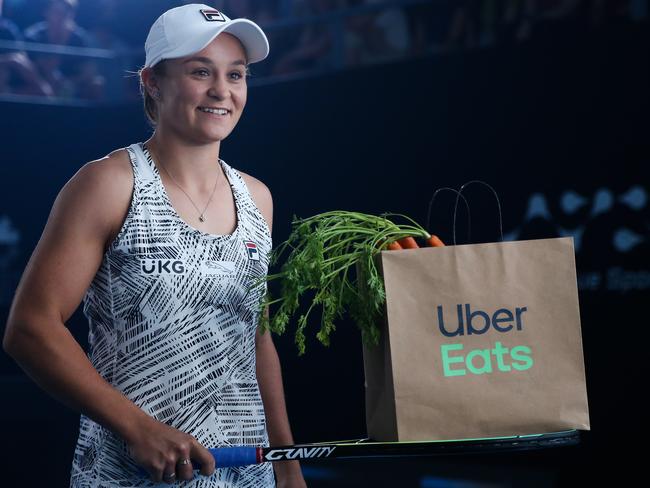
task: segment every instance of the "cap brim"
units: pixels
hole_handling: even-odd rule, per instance
[[[269,45],[267,37],[258,25],[247,19],[242,19],[233,20],[213,31],[207,31],[193,38],[182,44],[175,49],[166,53],[162,54],[160,60],[167,59],[173,59],[187,56],[200,51],[208,45],[214,39],[223,32],[227,32],[233,35],[239,39],[243,45],[246,51],[248,64],[258,62],[266,58],[269,53]]]

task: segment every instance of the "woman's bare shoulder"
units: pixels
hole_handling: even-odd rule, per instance
[[[105,196],[106,192],[113,193],[115,192],[115,196],[130,194],[132,190],[133,173],[128,155],[126,149],[118,149],[103,157],[89,162],[82,166],[72,178],[80,189],[88,186],[92,187],[101,186],[101,193]]]
[[[102,227],[102,232],[106,237],[106,241],[110,242],[121,226],[129,209],[134,184],[132,167],[126,149],[118,149],[103,157],[84,164],[70,179],[63,188],[60,197],[69,203],[65,207],[75,213],[74,207],[83,207],[88,211],[92,211],[96,222]]]
[[[271,193],[268,187],[260,180],[240,170],[237,170],[246,184],[249,191],[250,191],[254,198],[259,198],[268,200],[272,199]]]
[[[269,207],[273,208],[273,198],[271,195],[271,190],[260,180],[239,170],[237,170],[246,184],[246,186],[257,206]]]
[[[273,202],[271,193],[268,187],[260,180],[239,170],[238,170],[248,189],[254,202],[267,222],[270,229],[272,228],[273,210]]]
[[[110,177],[118,179],[115,185],[120,186],[119,184],[132,179],[132,170],[130,160],[126,149],[122,148],[115,150],[103,157],[86,163],[79,171],[87,172],[89,177],[104,178]],[[106,182],[110,184],[112,182]]]

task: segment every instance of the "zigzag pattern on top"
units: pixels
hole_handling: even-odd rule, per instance
[[[255,279],[266,275],[272,243],[269,229],[239,173],[219,159],[232,190],[237,214],[237,226],[232,234],[222,235],[207,234],[191,227],[176,213],[166,193],[156,166],[144,145],[139,143],[127,147],[134,174],[134,190],[131,204],[123,226],[105,254],[100,267],[84,298],[83,311],[89,322],[89,358],[102,377],[155,419],[191,434],[206,447],[233,445],[269,446],[265,415],[255,373],[255,335],[258,322],[258,304],[266,290],[266,285],[251,286]],[[70,487],[149,487],[157,485],[139,474],[123,440],[107,429],[81,414],[79,435],[71,469]],[[275,487],[272,467],[268,464],[239,468],[218,468],[212,476],[179,484],[188,487]]]

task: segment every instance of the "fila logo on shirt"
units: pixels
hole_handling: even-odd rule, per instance
[[[201,9],[200,11],[203,15],[206,20],[209,21],[213,21],[224,22],[226,21],[222,13],[216,10]]]
[[[255,261],[259,261],[260,260],[259,253],[257,246],[254,242],[250,241],[244,241],[244,244],[246,248],[248,255],[249,260]]]

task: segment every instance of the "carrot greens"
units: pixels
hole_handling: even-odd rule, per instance
[[[430,239],[431,235],[414,221],[405,215],[388,213],[378,216],[356,212],[338,210],[323,213],[302,219],[294,218],[289,238],[272,252],[270,260],[271,266],[284,261],[279,272],[266,276],[266,281],[279,280],[281,289],[279,298],[273,298],[268,290],[261,304],[262,310],[269,306],[277,304],[277,311],[269,318],[264,313],[260,313],[260,324],[263,330],[270,330],[281,335],[296,313],[301,312],[297,320],[295,341],[301,356],[305,351],[305,331],[315,311],[320,308],[320,327],[315,337],[325,346],[330,345],[330,335],[336,328],[335,323],[347,311],[361,330],[362,340],[367,344],[377,344],[380,330],[377,324],[380,320],[385,300],[384,284],[376,264],[376,256],[394,242],[405,237]],[[312,297],[306,311],[300,311],[301,299],[306,295]],[[394,219],[400,219],[403,223],[397,224]]]

